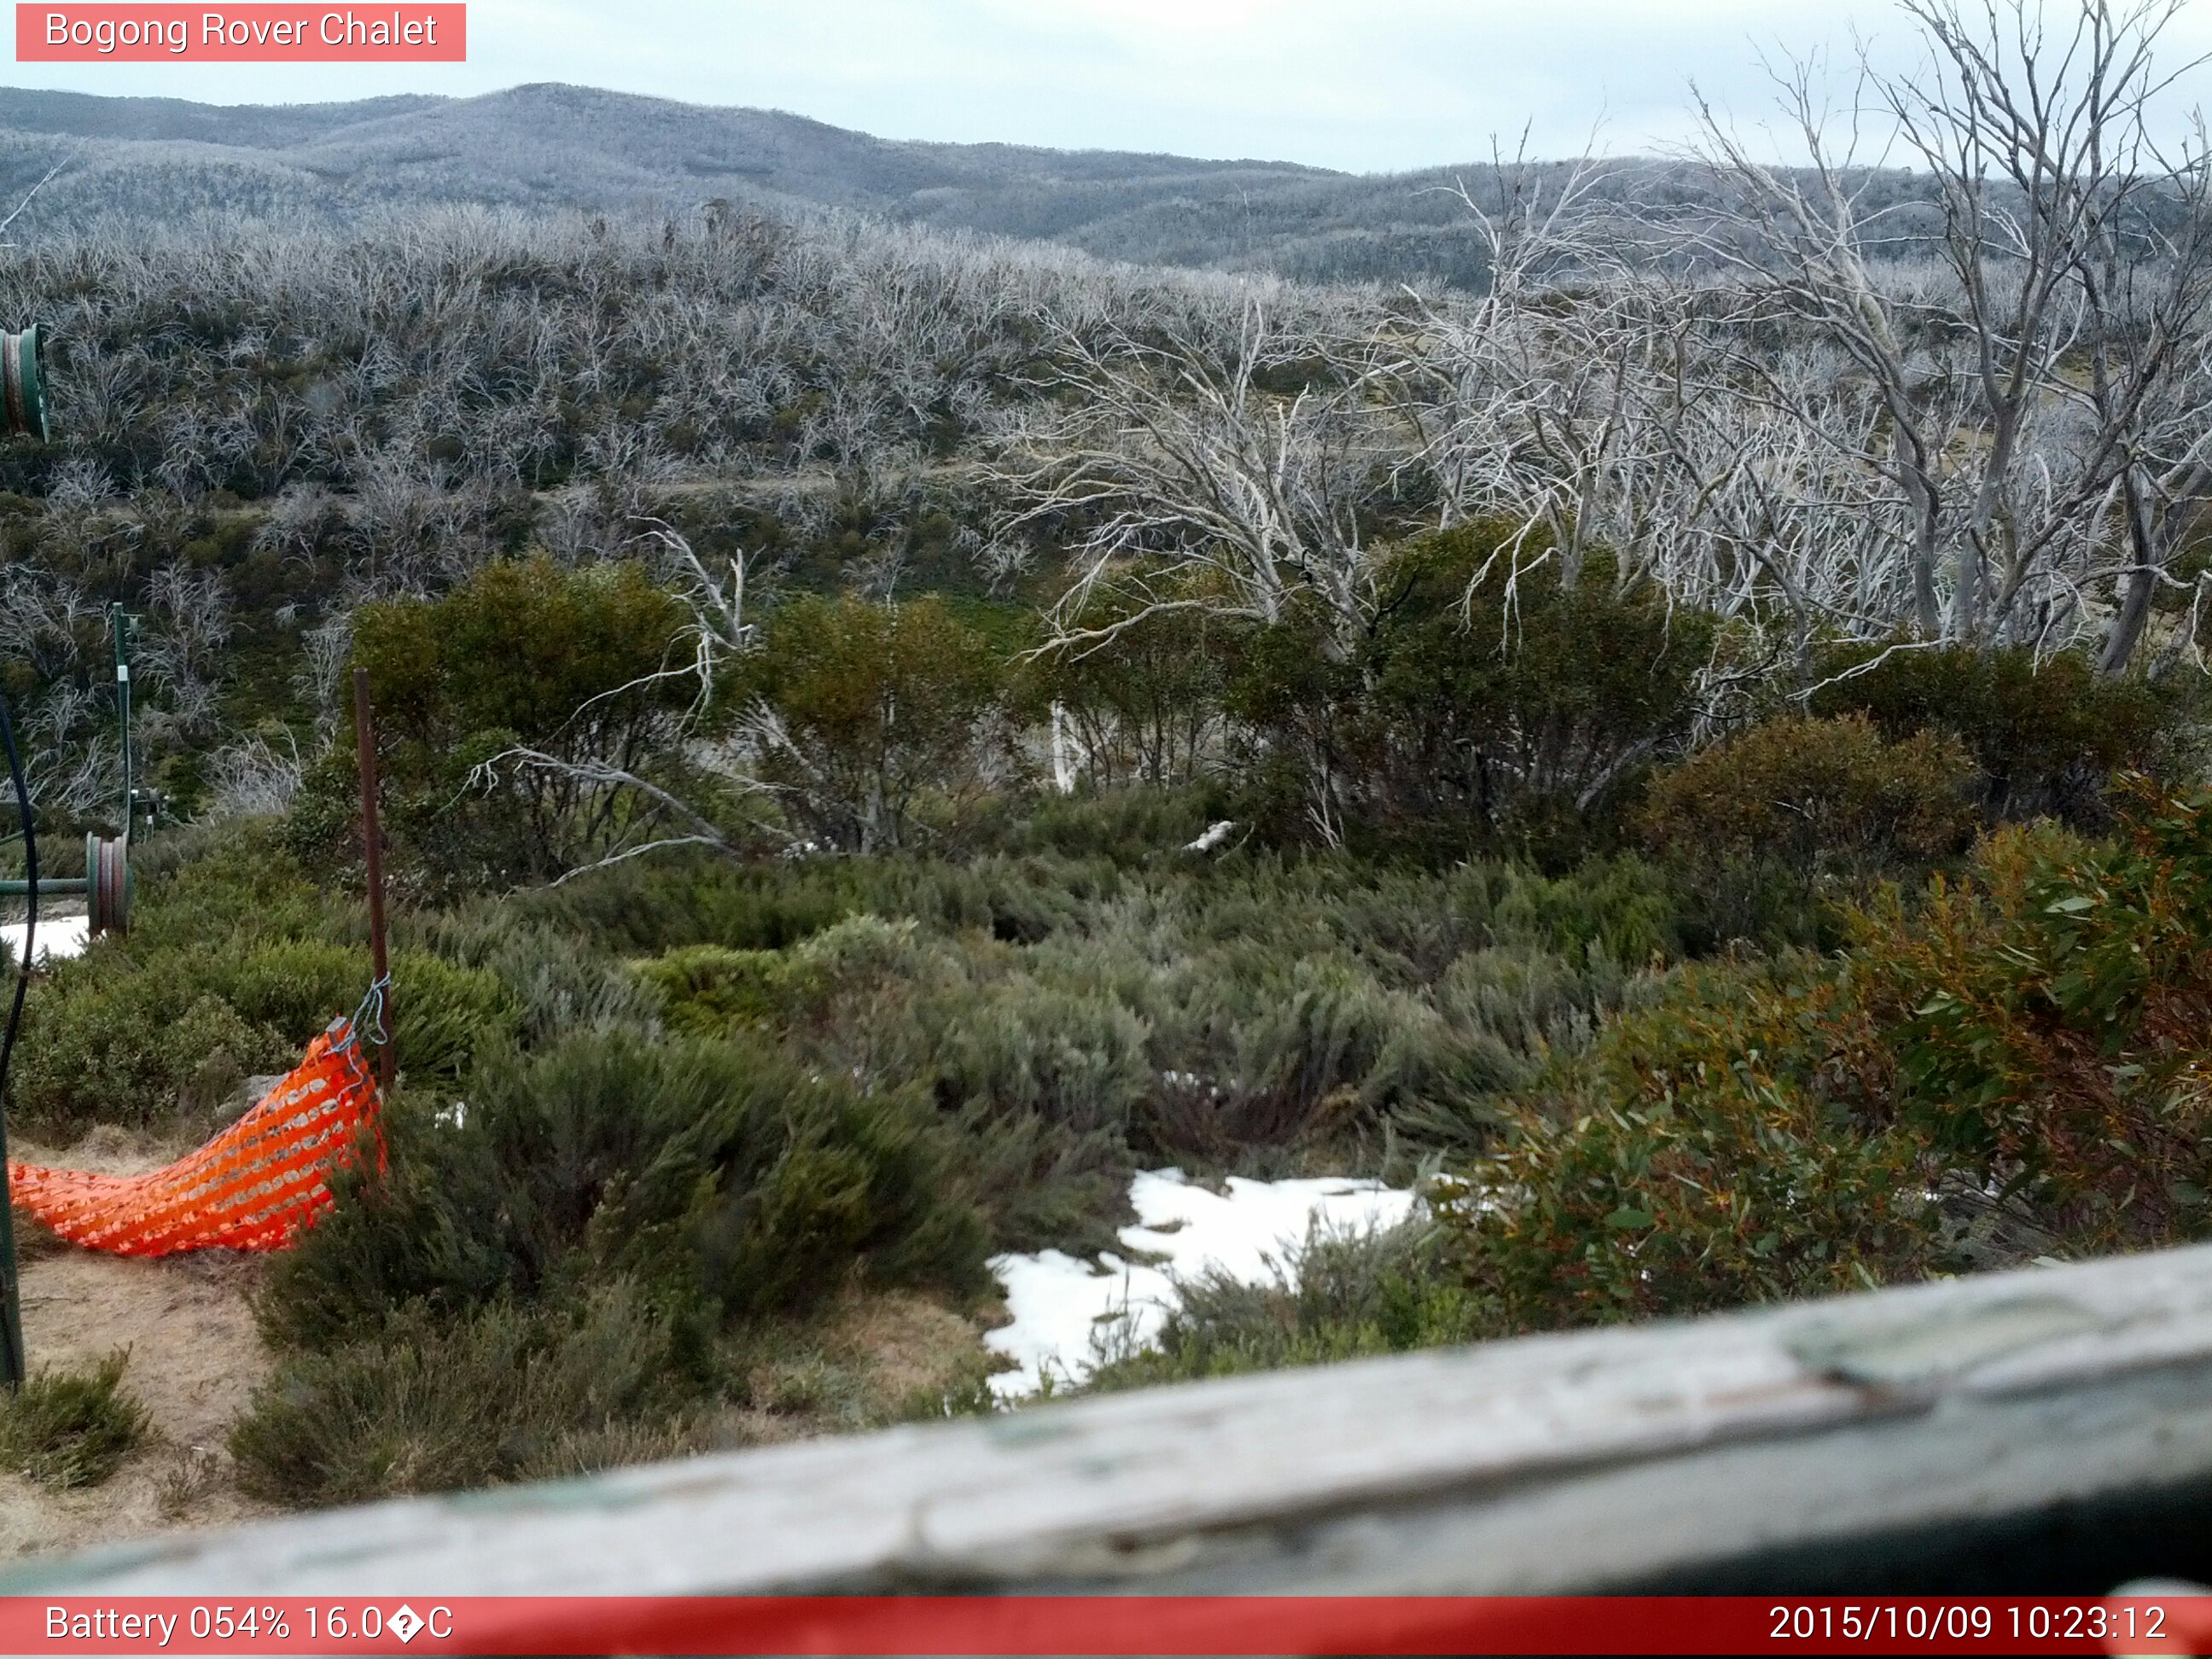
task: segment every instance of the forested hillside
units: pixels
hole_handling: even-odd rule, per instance
[[[209,216],[343,223],[392,209],[461,205],[684,212],[714,197],[787,215],[827,206],[889,222],[1056,241],[1107,259],[1278,274],[1310,282],[1429,282],[1474,288],[1485,281],[1486,252],[1457,194],[1464,187],[1492,201],[1512,171],[1486,161],[1395,175],[1356,176],[1281,163],[882,140],[781,112],[710,108],[578,87],[535,84],[470,99],[391,98],[344,105],[234,107],[0,88],[0,185],[22,191],[62,160],[70,163],[25,215],[42,233],[65,234],[108,218],[127,226],[175,225]],[[1585,196],[1587,204],[1710,204],[1711,180],[1694,165],[1627,160]],[[1881,188],[1900,200],[1922,195],[1907,176],[1887,175]],[[1535,170],[1555,187],[1565,167]]]

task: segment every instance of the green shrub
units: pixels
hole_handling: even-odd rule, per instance
[[[966,1188],[988,1216],[1000,1249],[1075,1243],[1110,1249],[1131,1163],[1126,1133],[1134,1103],[1148,1085],[1141,1025],[1112,1004],[1048,988],[1012,968],[1006,946],[969,933],[957,942],[921,935],[911,921],[895,924],[866,915],[848,918],[784,951],[739,951],[709,945],[685,947],[635,966],[671,1029],[708,1036],[742,1033],[782,1037],[791,1052],[835,1074],[929,1087],[962,1144]]]
[[[1659,851],[1685,863],[1711,865],[1728,858],[1774,857],[1808,875],[1823,868],[1863,872],[1931,864],[1961,850],[1972,828],[1973,763],[1961,743],[1947,733],[1923,730],[1892,742],[1863,714],[1828,720],[1790,717],[1766,721],[1714,744],[1654,779],[1646,795],[1641,827]]]
[[[398,883],[439,896],[554,877],[608,850],[626,828],[620,817],[586,811],[593,792],[559,770],[506,769],[483,787],[470,787],[473,767],[522,744],[565,761],[592,759],[639,771],[671,748],[673,717],[690,703],[696,684],[659,672],[689,659],[687,611],[634,561],[566,568],[544,557],[490,562],[439,599],[404,598],[362,605],[354,615],[352,665],[367,669],[375,702],[386,828]],[[307,856],[351,864],[357,857],[357,759],[349,724],[324,760],[310,770],[289,828],[290,843]]]
[[[1274,1267],[1270,1283],[1248,1284],[1215,1270],[1185,1281],[1153,1344],[1133,1352],[1114,1354],[1091,1376],[1086,1389],[1104,1392],[1378,1355],[1472,1340],[1485,1334],[1482,1304],[1459,1282],[1431,1225],[1419,1220],[1390,1229],[1352,1233],[1315,1231]]]
[[[368,988],[371,972],[366,949],[325,938],[290,938],[255,945],[240,951],[214,953],[195,976],[223,996],[247,1020],[274,1029],[289,1043],[301,1046],[325,1028],[336,1015],[351,1013]]]
[[[1146,1127],[1148,1140],[1164,1152],[1222,1159],[1253,1145],[1284,1146],[1322,1137],[1378,1103],[1366,1097],[1394,1031],[1419,1017],[1415,1006],[1378,984],[1372,974],[1340,957],[1304,958],[1285,964],[1248,951],[1227,951],[1188,982],[1179,1063],[1164,1067],[1177,1079],[1156,1091]]]
[[[1187,856],[1182,850],[1215,822],[1236,816],[1226,785],[1211,782],[1203,786],[1119,788],[1100,793],[1047,794],[1006,799],[1006,821],[993,832],[979,832],[979,839],[1012,855],[1045,854],[1080,860],[1108,859],[1121,867],[1137,866]]]
[[[230,1434],[241,1488],[255,1498],[290,1505],[338,1504],[552,1477],[697,1449],[700,1438],[668,1326],[626,1282],[598,1285],[575,1309],[526,1309],[501,1299],[442,1320],[418,1307],[400,1310],[371,1340],[283,1358]]]
[[[217,1105],[247,1074],[289,1070],[307,1042],[340,1014],[352,1014],[368,988],[370,969],[365,947],[322,938],[210,939],[187,950],[133,935],[125,945],[61,964],[32,1000],[18,1065],[20,1108],[27,1122],[51,1133],[75,1132],[96,1122],[155,1127]],[[495,975],[404,950],[393,960],[398,1065],[418,1077],[458,1078],[482,1049],[512,1040],[519,1021],[514,999]]]
[[[928,1010],[928,1042],[939,1099],[956,1107],[972,1105],[1000,1115],[1031,1115],[1080,1133],[1103,1129],[1122,1137],[1154,1080],[1146,1054],[1146,1028],[1132,1012],[1111,1000],[1021,978],[972,988]]]
[[[281,1346],[325,1349],[370,1337],[390,1313],[416,1301],[452,1311],[500,1299],[571,1303],[597,1283],[627,1275],[685,1341],[695,1362],[726,1322],[807,1309],[856,1272],[880,1281],[972,1293],[983,1283],[984,1231],[965,1201],[956,1146],[912,1096],[867,1097],[838,1079],[810,1076],[763,1047],[673,1038],[656,1043],[617,1032],[576,1035],[536,1055],[497,1057],[478,1066],[459,1124],[419,1111],[389,1114],[390,1176],[347,1183],[332,1213],[272,1267],[261,1303],[265,1328]]]
[[[1890,1121],[1894,1066],[1872,1015],[1843,975],[1802,958],[1753,969],[1686,968],[1665,999],[1611,1025],[1589,1056],[1518,1108],[1511,1132],[1493,1152],[1467,1165],[1466,1184],[1440,1209],[1466,1279],[1500,1329],[1528,1330],[1674,1315],[1914,1279],[1942,1261],[1941,1218],[1925,1194],[1936,1172],[1925,1142]]]
[[[690,620],[677,597],[653,586],[642,565],[630,560],[568,568],[543,556],[489,563],[434,600],[404,598],[364,605],[355,614],[353,665],[369,671],[380,726],[404,754],[414,745],[450,747],[480,732],[502,730],[538,744],[569,726],[584,702],[651,674],[668,663]],[[624,722],[645,720],[656,700],[684,702],[690,689],[651,688],[595,716]]]
[[[1111,1130],[1080,1131],[1039,1116],[1006,1115],[982,1103],[972,1103],[951,1120],[960,1139],[963,1170],[988,1224],[994,1249],[1004,1251],[1035,1251],[1052,1247],[1085,1254],[1123,1249],[1117,1229],[1134,1218],[1128,1200],[1129,1182],[1137,1162],[1127,1138]]]
[[[162,1127],[222,1102],[246,1074],[288,1069],[302,1047],[337,1014],[351,1012],[368,985],[367,945],[339,942],[359,928],[359,919],[319,892],[264,826],[246,825],[213,840],[184,831],[140,884],[130,935],[95,941],[82,957],[59,963],[28,1000],[24,1038],[15,1057],[19,1105],[27,1123],[49,1135],[71,1134],[97,1121],[137,1127]]]
[[[514,1000],[496,975],[487,970],[461,967],[423,951],[400,950],[392,956],[392,991],[398,1066],[405,1073],[459,1078],[480,1050],[512,1039],[520,1018]],[[296,1050],[341,1014],[352,1014],[368,988],[371,969],[363,945],[307,938],[257,945],[209,964],[201,975],[250,1021],[278,1030]]]
[[[2081,1251],[2162,1246],[2212,1236],[2212,1091],[2201,1077],[2205,1016],[2212,994],[2212,792],[2163,793],[2143,783],[2120,797],[2121,834],[2094,842],[2046,829],[2004,831],[1982,846],[1967,884],[1942,888],[1912,910],[1889,901],[1863,920],[1855,971],[1883,997],[1887,1038],[1898,1057],[1898,1120],[2031,1208],[2041,1225]]]
[[[1002,978],[1004,946],[971,941],[968,950],[921,937],[914,925],[857,915],[783,951],[734,951],[712,945],[682,948],[636,967],[658,997],[669,1029],[710,1037],[740,1033],[782,1037],[791,1051],[838,1075],[906,1082],[930,1089],[959,1144],[964,1187],[987,1218],[997,1249],[1114,1248],[1113,1227],[1126,1218],[1129,1118],[1146,1085],[1141,1027],[1116,1006],[1046,989],[1020,974]]]
[[[988,857],[962,863],[896,855],[817,859],[742,866],[726,860],[669,859],[648,868],[643,860],[592,872],[555,890],[515,895],[513,901],[523,917],[589,935],[612,950],[646,956],[693,944],[714,944],[735,949],[784,949],[857,915],[914,921],[931,929],[976,929],[1010,940],[1036,941],[1074,921],[1091,902],[1121,889],[1123,874],[1106,858]]]
[[[1679,958],[1685,953],[1682,896],[1662,869],[1632,855],[1588,859],[1565,876],[1547,880],[1524,869],[1463,869],[1455,872],[1454,898],[1480,882],[1485,918],[1482,943],[1541,945],[1577,965],[1599,963],[1641,966],[1658,960]]]
[[[195,966],[216,963],[225,951],[249,942],[317,936],[330,933],[343,919],[281,842],[279,827],[270,823],[231,823],[212,835],[196,829],[163,832],[131,853],[137,884],[129,940],[94,946],[93,955],[105,951],[145,961],[160,952],[173,952]]]
[[[744,1030],[786,1029],[820,1016],[840,994],[866,994],[896,978],[914,975],[923,957],[912,922],[890,923],[871,915],[847,917],[785,951],[738,950],[712,945],[682,948],[635,966],[640,978],[659,1000],[659,1012],[672,1029],[711,1037]]]
[[[1280,836],[1326,826],[1352,844],[1446,857],[1507,848],[1562,870],[1608,839],[1612,818],[1632,796],[1640,766],[1688,735],[1711,628],[1705,618],[1675,611],[1656,588],[1622,581],[1612,561],[1593,556],[1566,578],[1556,556],[1540,560],[1502,526],[1471,525],[1406,542],[1379,568],[1383,594],[1374,621],[1350,654],[1331,647],[1319,617],[1294,616],[1243,641],[1230,697],[1230,710],[1267,740],[1253,775],[1256,805]]]
[[[1826,717],[1863,713],[1893,743],[1925,731],[1949,733],[1964,744],[1982,772],[1982,804],[1992,817],[2023,818],[2048,813],[2099,828],[2111,822],[2100,802],[2106,781],[2116,771],[2154,769],[2176,755],[2182,733],[2201,701],[2184,678],[2153,684],[2139,678],[2101,679],[2087,657],[2075,651],[2041,658],[2028,647],[1983,650],[1964,646],[1934,649],[1838,646],[1815,665],[1825,684],[1813,698],[1813,712]]]
[[[211,992],[194,992],[184,975],[117,969],[117,958],[101,954],[61,964],[32,999],[14,1062],[15,1103],[26,1126],[50,1137],[68,1138],[98,1122],[135,1127],[161,1126],[217,1104],[249,1073],[283,1070],[296,1058],[296,1048],[278,1030],[246,1021],[225,999]]]
[[[1048,921],[1017,921],[1033,893],[1050,892],[1054,860],[990,860],[951,873],[897,860],[840,866],[872,901],[908,908],[905,923],[852,916],[781,951],[688,945],[637,965],[671,1026],[708,1036],[748,1029],[780,1036],[823,1066],[873,1079],[928,1081],[942,1106],[991,1143],[985,1200],[995,1224],[1036,1240],[1050,1218],[1081,1217],[1081,1237],[1101,1238],[1121,1207],[1115,1176],[1140,1158],[1200,1158],[1259,1173],[1281,1166],[1286,1151],[1365,1159],[1407,1133],[1428,1145],[1477,1146],[1496,1123],[1496,1098],[1528,1081],[1552,1054],[1586,1044],[1600,1015],[1631,994],[1643,963],[1673,949],[1675,896],[1656,867],[1624,856],[1559,880],[1498,864],[1472,864],[1443,875],[1377,872],[1349,860],[1166,862],[1143,873],[1067,865]],[[790,888],[811,887],[825,872],[786,866],[776,872]],[[741,872],[749,894],[775,890],[762,872]]]
[[[95,1486],[106,1480],[144,1437],[150,1420],[143,1407],[120,1387],[129,1353],[121,1349],[82,1370],[44,1370],[28,1378],[11,1397],[0,1396],[0,1454],[10,1468],[43,1485],[64,1490]]]
[[[503,989],[514,1012],[514,1036],[526,1047],[539,1046],[568,1032],[627,1030],[647,1035],[659,1027],[658,1000],[622,962],[606,954],[598,942],[573,931],[532,920],[510,902],[484,899],[459,912],[434,915],[423,920],[419,935],[431,953],[459,966],[489,972]],[[416,988],[403,984],[401,993],[413,1001]]]
[[[2167,792],[2140,781],[2115,799],[2121,833],[2096,842],[2051,825],[2008,828],[1982,841],[1960,883],[1940,879],[1911,902],[1891,889],[1851,919],[1851,944],[1838,959],[1680,969],[1656,1003],[1612,1024],[1586,1058],[1561,1067],[1517,1103],[1504,1143],[1465,1165],[1466,1184],[1443,1211],[1465,1280],[1507,1328],[1534,1328],[1683,1312],[1908,1279],[1933,1270],[2065,1251],[2153,1248],[2212,1237],[2212,1095],[2198,1076],[2212,962],[2212,792]]]
[[[1487,1148],[1508,1119],[1505,1102],[1535,1085],[1548,1066],[1582,1053],[1595,1038],[1604,1017],[1648,1001],[1657,981],[1599,956],[1579,969],[1557,956],[1524,947],[1475,951],[1455,960],[1430,995],[1437,1012],[1435,1031],[1415,1028],[1395,1038],[1377,1070],[1398,1079],[1388,1109],[1393,1130],[1417,1145],[1464,1155]]]
[[[863,861],[842,859],[753,866],[675,851],[664,859],[633,860],[579,876],[559,887],[519,892],[503,901],[525,921],[566,930],[626,955],[652,955],[696,944],[715,944],[738,949],[779,949],[869,907],[860,884]]]
[[[513,994],[493,971],[457,965],[431,953],[399,950],[391,957],[397,1066],[410,1075],[462,1079],[480,1056],[514,1040],[520,1021],[520,1011]]]
[[[1085,782],[1105,790],[1139,781],[1156,787],[1190,782],[1203,772],[1218,740],[1230,657],[1224,625],[1202,609],[1150,610],[1151,598],[1118,590],[1093,595],[1081,615],[1081,627],[1090,630],[1116,629],[1109,641],[1054,651],[1033,659],[1024,677],[1024,711],[1033,724],[1049,724],[1053,705],[1059,706],[1064,736]],[[1205,826],[1201,822],[1182,838],[1187,842]]]
[[[835,599],[801,596],[771,613],[761,647],[746,659],[735,693],[766,714],[776,736],[762,756],[763,774],[781,790],[785,810],[823,846],[865,854],[911,843],[919,800],[926,793],[957,793],[976,784],[981,722],[1006,690],[1000,650],[936,594],[896,604],[868,602],[848,592]]]
[[[636,966],[641,979],[659,999],[660,1014],[671,1030],[703,1036],[722,1036],[745,1027],[763,1028],[774,1023],[786,1005],[780,993],[788,963],[781,952],[702,945],[680,948]]]
[[[1143,873],[1044,860],[986,860],[958,871],[893,859],[731,873],[708,886],[671,872],[671,883],[714,909],[715,893],[741,889],[751,915],[769,910],[771,895],[836,879],[857,896],[908,910],[903,922],[853,915],[780,950],[685,945],[636,965],[670,1028],[711,1036],[742,1030],[779,1038],[825,1072],[927,1085],[963,1133],[975,1192],[1001,1248],[1112,1243],[1129,1170],[1144,1158],[1183,1158],[1267,1175],[1316,1159],[1370,1168],[1409,1144],[1475,1148],[1493,1133],[1501,1096],[1526,1083],[1554,1053],[1577,1050],[1674,938],[1673,893],[1655,867],[1621,857],[1566,879],[1484,863],[1440,875],[1378,872],[1350,860],[1237,860],[1195,867],[1172,859]],[[1034,893],[1054,899],[1048,921],[1016,922]],[[643,911],[658,908],[653,886],[624,881]]]

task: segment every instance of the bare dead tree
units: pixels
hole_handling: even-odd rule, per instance
[[[140,678],[163,691],[166,714],[187,733],[204,729],[214,714],[221,651],[234,632],[232,599],[228,582],[218,570],[195,568],[173,561],[155,570],[146,588],[148,609],[137,647]]]
[[[1922,70],[1884,76],[1861,58],[1849,137],[1837,141],[1815,63],[1791,64],[1777,75],[1784,112],[1810,163],[1796,173],[1766,163],[1705,104],[1704,156],[1738,188],[1728,212],[1693,238],[1697,252],[1783,320],[1809,327],[1838,350],[1879,421],[1826,421],[1817,439],[1833,456],[1818,477],[1880,531],[1910,578],[1909,623],[1921,635],[1984,644],[2047,639],[2052,627],[2103,631],[2102,665],[2115,672],[2134,657],[2170,547],[2151,501],[2196,477],[2177,434],[2189,423],[2189,343],[2201,333],[2212,286],[2205,147],[2200,135],[2167,155],[2154,140],[2157,106],[2179,71],[2160,67],[2155,49],[2179,8],[2178,0],[2084,0],[2057,29],[2033,0],[1903,0],[1929,47]],[[1925,167],[1937,228],[1914,233],[1894,200],[1878,200],[1857,140],[1871,124]],[[1783,418],[1833,416],[1844,402],[1772,397]],[[1923,246],[1935,257],[1934,280],[1905,281],[1900,256]]]
[[[1557,557],[1571,581],[1590,549],[1601,542],[1621,547],[1637,462],[1628,413],[1632,381],[1649,370],[1654,338],[1643,307],[1660,289],[1639,279],[1589,208],[1605,170],[1586,161],[1569,167],[1551,189],[1524,153],[1493,164],[1492,191],[1480,197],[1462,181],[1454,190],[1480,237],[1490,273],[1486,289],[1471,304],[1422,304],[1419,331],[1393,337],[1405,349],[1380,358],[1376,374],[1413,421],[1419,445],[1398,465],[1422,466],[1434,480],[1439,526],[1476,515],[1517,521],[1523,538],[1543,532],[1538,560]]]
[[[287,732],[281,750],[264,735],[253,734],[218,747],[207,757],[206,775],[211,795],[210,815],[217,817],[275,817],[289,811],[303,782],[307,764],[295,739]]]
[[[1345,337],[1286,329],[1255,302],[1224,352],[1180,331],[1158,328],[1143,339],[1113,327],[1096,339],[1064,325],[1056,332],[1051,402],[1010,425],[989,483],[1017,504],[1009,530],[1063,519],[1083,525],[1074,580],[1052,619],[1060,644],[1087,649],[1162,610],[1199,608],[1262,622],[1279,621],[1301,595],[1321,605],[1332,650],[1345,651],[1374,602],[1373,555],[1363,520],[1387,491],[1389,451]],[[1097,627],[1085,623],[1086,607],[1102,583],[1142,596]]]
[[[3,237],[43,190],[69,169],[84,148],[83,140],[59,157],[19,200],[15,207],[0,220],[0,237]]]

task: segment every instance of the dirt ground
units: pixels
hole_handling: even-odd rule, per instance
[[[164,1529],[216,1524],[264,1511],[236,1492],[224,1443],[228,1425],[266,1374],[269,1364],[247,1302],[259,1264],[234,1252],[209,1252],[157,1260],[122,1259],[66,1246],[19,1212],[16,1221],[26,1351],[31,1370],[83,1368],[121,1347],[130,1351],[123,1386],[149,1412],[151,1431],[113,1477],[96,1488],[58,1492],[12,1474],[0,1472],[0,1559],[84,1547]],[[103,1128],[67,1150],[20,1145],[10,1150],[20,1159],[123,1174],[155,1168],[182,1151]]]
[[[95,1488],[59,1492],[0,1470],[0,1559],[84,1548],[164,1530],[218,1525],[271,1511],[238,1492],[226,1443],[228,1431],[271,1367],[249,1307],[261,1261],[234,1252],[202,1252],[150,1261],[112,1257],[65,1245],[19,1212],[16,1220],[27,1350],[32,1370],[86,1368],[120,1347],[130,1350],[123,1386],[149,1410],[152,1431],[113,1477]],[[727,1411],[708,1445],[762,1444],[863,1430],[925,1411],[930,1401],[975,1384],[990,1364],[981,1338],[991,1318],[969,1319],[915,1295],[881,1292],[846,1297],[817,1322],[774,1343],[749,1376],[754,1404]],[[125,1174],[152,1169],[187,1150],[101,1128],[67,1149],[19,1145],[10,1150],[25,1161]]]
[[[151,1432],[114,1476],[96,1488],[58,1492],[14,1474],[0,1473],[0,1557],[83,1547],[168,1528],[221,1523],[264,1511],[236,1492],[224,1443],[228,1425],[266,1372],[268,1362],[246,1299],[256,1264],[205,1255],[143,1261],[70,1249],[26,1261],[21,1272],[26,1348],[31,1368],[82,1368],[121,1346],[130,1350],[124,1385],[150,1413]]]

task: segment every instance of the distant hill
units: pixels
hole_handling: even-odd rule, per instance
[[[107,97],[64,91],[0,87],[0,125],[15,131],[92,138],[155,141],[179,139],[256,149],[280,149],[355,124],[421,109],[445,100],[428,96],[401,96],[319,105],[222,106],[170,99]]]
[[[60,156],[73,161],[19,223],[31,231],[114,219],[133,226],[187,222],[207,216],[340,220],[398,207],[447,204],[685,210],[721,198],[771,207],[855,210],[888,220],[1059,241],[1100,256],[1144,264],[1269,270],[1302,280],[1480,283],[1486,270],[1481,242],[1455,185],[1494,193],[1498,170],[1488,162],[1391,175],[1357,175],[1265,160],[1210,161],[1165,155],[884,140],[779,111],[706,106],[565,84],[537,83],[464,100],[410,95],[329,105],[231,106],[0,88],[0,195],[8,207]],[[1686,161],[1622,159],[1591,201],[1696,210],[1713,198],[1710,180]],[[1891,200],[1924,199],[1927,186],[1899,172],[1887,181]],[[1535,169],[1554,183],[1566,163]]]
[[[64,154],[75,159],[25,217],[32,229],[115,218],[136,224],[176,223],[210,215],[347,219],[371,209],[451,203],[545,206],[690,205],[717,197],[864,210],[890,219],[1061,241],[1103,256],[1153,263],[1275,270],[1307,278],[1467,278],[1480,264],[1462,206],[1435,190],[1450,173],[1360,177],[1280,162],[883,140],[781,112],[704,106],[568,85],[533,84],[474,98],[396,97],[331,105],[219,106],[172,100],[0,88],[0,190],[19,192]]]

